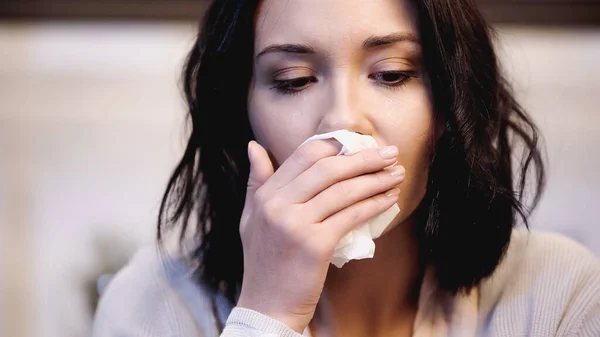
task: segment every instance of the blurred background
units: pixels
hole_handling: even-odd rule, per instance
[[[202,15],[209,1],[120,0],[58,0],[16,1],[0,0],[0,337],[88,337],[97,296],[96,283],[101,275],[115,273],[140,246],[153,243],[159,201],[169,175],[183,149],[186,134],[184,126],[185,109],[178,85],[180,67],[196,33],[196,22]],[[600,223],[595,212],[600,196],[600,107],[600,1],[527,0],[519,1],[479,1],[498,33],[497,47],[509,77],[514,81],[517,96],[539,124],[546,142],[549,167],[548,188],[532,220],[532,228],[565,233],[600,254]]]

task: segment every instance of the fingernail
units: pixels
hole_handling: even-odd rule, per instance
[[[404,176],[406,171],[405,172],[405,168],[402,166],[395,166],[389,170],[389,172],[392,177],[397,177]]]
[[[389,197],[394,197],[399,195],[400,193],[400,189],[398,188],[394,188],[390,190],[389,190],[386,195]]]
[[[387,159],[391,159],[397,157],[398,153],[398,150],[396,146],[387,146],[380,149],[380,154],[383,158]]]

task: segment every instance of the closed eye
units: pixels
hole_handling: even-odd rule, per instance
[[[317,82],[317,78],[314,76],[308,76],[304,77],[299,77],[290,79],[280,80],[273,80],[273,86],[270,88],[276,90],[284,94],[292,94],[297,93],[307,88],[313,84]]]
[[[408,80],[412,77],[416,77],[415,72],[397,71],[383,71],[385,72],[380,72],[369,75],[369,78],[377,82],[378,85],[382,85],[388,87],[398,87],[404,84]]]
[[[300,77],[282,80],[274,80],[271,89],[274,89],[283,94],[296,94],[306,89],[318,81],[315,76],[306,76],[304,77]],[[369,75],[369,79],[374,80],[379,85],[390,88],[395,88],[401,86],[412,77],[416,77],[415,72],[397,71],[383,71],[385,72],[380,72]]]

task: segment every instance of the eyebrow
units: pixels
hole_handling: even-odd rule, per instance
[[[372,49],[381,46],[404,42],[410,42],[418,44],[420,43],[416,36],[411,33],[396,33],[383,36],[372,36],[368,38],[363,42],[362,47],[365,50]],[[274,44],[268,46],[256,55],[256,59],[268,53],[280,53],[303,54],[312,54],[316,53],[315,49],[307,45],[297,44]]]
[[[274,44],[276,45],[271,45],[267,47],[257,54],[256,59],[266,54],[279,52],[281,53],[304,54],[314,54],[315,50],[311,47],[306,45],[294,44]]]
[[[403,42],[411,42],[417,44],[421,44],[417,38],[414,34],[410,33],[394,33],[396,34],[391,34],[383,36],[372,36],[366,39],[363,43],[363,49],[367,50],[381,46],[393,44]]]

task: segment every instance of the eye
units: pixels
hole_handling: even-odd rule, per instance
[[[389,87],[396,87],[401,85],[405,83],[410,77],[414,77],[413,73],[402,71],[387,71],[383,72],[380,72],[369,75],[369,78],[376,81],[377,84]]]
[[[275,89],[280,92],[284,94],[292,94],[297,93],[309,87],[312,83],[316,83],[317,81],[316,77],[312,76],[308,76],[304,77],[301,77],[289,79],[281,80],[273,80],[273,85],[270,89]]]

